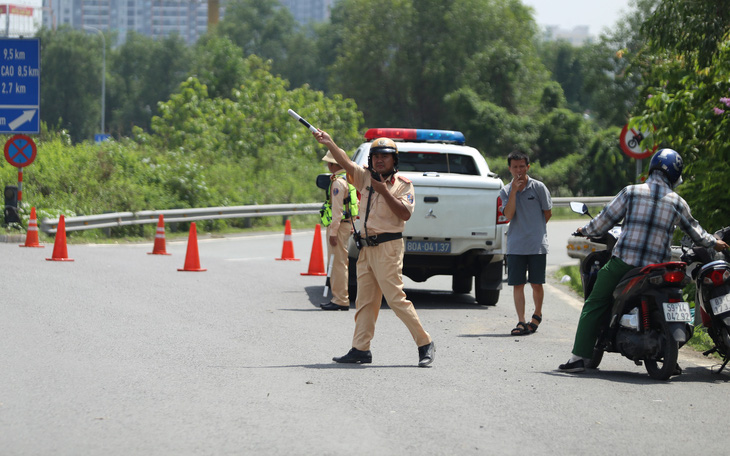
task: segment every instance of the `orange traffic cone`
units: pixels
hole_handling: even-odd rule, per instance
[[[299,261],[299,259],[295,258],[293,244],[292,240],[291,225],[289,220],[286,220],[285,225],[285,232],[281,258],[277,258],[276,260],[286,260]]]
[[[165,255],[172,255],[166,252],[165,237],[165,233],[164,218],[162,214],[160,214],[156,231],[155,240],[152,252],[148,252],[148,254]]]
[[[196,222],[191,222],[186,255],[185,264],[183,269],[178,269],[178,271],[196,271],[200,272],[208,270],[206,269],[201,269],[200,265],[197,241]]]
[[[43,248],[44,246],[39,244],[38,225],[37,227],[36,211],[35,207],[32,207],[28,227],[27,233],[26,240],[24,245],[20,245],[20,247],[36,247]]]
[[[324,268],[323,252],[321,236],[321,229],[318,223],[315,228],[312,250],[310,257],[309,269],[307,273],[300,273],[304,275],[323,276],[327,275]]]
[[[60,218],[55,237],[53,255],[52,253],[52,258],[46,258],[47,261],[75,261],[72,259],[68,258],[67,247],[66,242],[65,219],[64,215],[60,215]]]

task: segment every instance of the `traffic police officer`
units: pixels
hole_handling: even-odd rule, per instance
[[[352,231],[351,217],[357,215],[357,198],[354,187],[347,182],[344,169],[336,162],[331,153],[328,152],[322,160],[326,162],[329,170],[332,174],[330,185],[327,192],[327,199],[324,204],[321,216],[322,222],[327,229],[326,234],[328,242],[328,259],[331,263],[330,283],[332,294],[332,300],[328,303],[321,305],[322,310],[333,311],[341,310],[348,311],[350,307],[348,288],[348,241]]]
[[[431,337],[424,329],[412,303],[407,299],[403,289],[402,272],[404,249],[402,234],[406,222],[412,215],[414,208],[414,191],[412,183],[405,177],[397,175],[398,150],[395,142],[388,138],[380,138],[373,141],[370,147],[369,170],[350,160],[342,149],[337,146],[328,133],[319,130],[313,133],[318,142],[326,146],[334,158],[352,177],[355,186],[361,193],[359,217],[364,222],[360,233],[355,232],[355,237],[361,247],[357,264],[357,275],[358,293],[356,301],[355,328],[351,350],[345,356],[332,358],[339,363],[372,363],[370,347],[383,295],[392,310],[406,325],[418,347],[419,367],[425,367],[431,364],[434,358],[435,350]]]

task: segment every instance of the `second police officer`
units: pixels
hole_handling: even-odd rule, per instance
[[[352,218],[358,215],[358,201],[355,188],[348,183],[344,169],[336,162],[331,153],[328,152],[322,160],[326,162],[329,170],[332,174],[330,178],[330,184],[327,190],[327,197],[321,212],[321,222],[327,229],[326,233],[329,267],[331,271],[330,282],[333,300],[320,306],[322,310],[331,311],[343,310],[348,311],[350,307],[350,303],[348,291],[348,241],[352,231]]]

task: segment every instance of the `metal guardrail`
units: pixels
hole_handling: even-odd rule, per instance
[[[150,211],[109,213],[88,216],[64,217],[65,231],[74,231],[156,223],[162,214],[166,223],[185,222],[204,220],[242,218],[272,216],[286,216],[318,213],[322,203],[307,203],[305,204],[290,204],[256,205],[221,207],[181,209]],[[48,234],[55,234],[60,219],[53,219],[45,218],[40,221],[40,230]]]
[[[288,216],[318,213],[322,203],[305,203],[301,204],[281,204],[181,209],[162,210],[156,211],[123,212],[73,217],[64,217],[66,231],[75,231],[93,229],[157,223],[159,215],[163,215],[166,223],[185,222],[204,220],[242,218],[272,216]],[[613,197],[558,197],[552,199],[554,206],[568,206],[570,201],[580,201],[590,205],[604,204],[610,202]],[[53,219],[45,218],[40,221],[40,230],[48,234],[55,234],[60,219]]]
[[[615,196],[598,196],[596,197],[558,197],[552,198],[553,206],[561,206],[565,207],[569,206],[569,203],[573,201],[577,201],[585,204],[589,206],[601,205],[609,203]]]

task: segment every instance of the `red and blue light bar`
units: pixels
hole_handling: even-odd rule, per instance
[[[386,137],[395,140],[403,140],[429,142],[446,142],[458,144],[465,144],[465,138],[462,132],[456,131],[428,129],[387,128],[371,128],[366,131],[365,136],[365,140],[373,140],[377,138]]]

